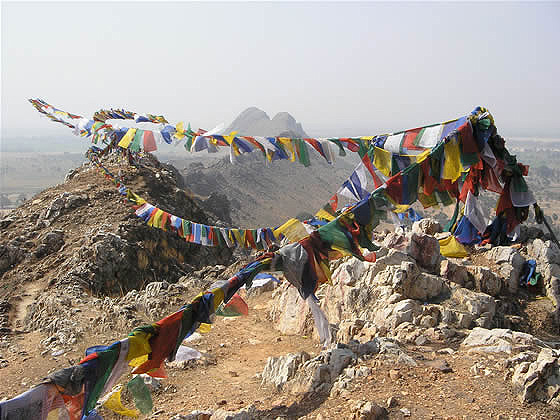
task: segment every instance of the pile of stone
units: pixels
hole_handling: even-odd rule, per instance
[[[421,346],[433,343],[453,343],[465,350],[512,356],[507,363],[515,388],[519,390],[523,401],[557,402],[560,394],[560,377],[558,354],[559,343],[545,343],[530,334],[509,329],[519,327],[524,320],[519,315],[516,297],[520,290],[520,274],[527,259],[534,258],[543,277],[542,289],[556,306],[554,315],[558,316],[560,265],[560,250],[550,241],[534,238],[521,247],[489,247],[478,252],[490,265],[474,265],[469,258],[461,259],[445,258],[440,255],[437,237],[442,228],[436,221],[425,219],[414,224],[411,232],[388,233],[384,238],[374,264],[350,257],[333,264],[332,285],[322,285],[317,293],[338,342],[373,343],[381,339],[390,339],[397,343]],[[348,356],[345,367],[355,362],[359,356],[346,347],[327,350],[314,358],[303,353],[270,359],[263,373],[263,383],[270,383],[278,389],[293,392],[325,391],[340,392],[349,381],[330,363],[333,352],[336,361],[340,352]],[[269,315],[281,332],[288,334],[312,334],[314,329],[310,311],[295,289],[282,284],[275,292],[270,305]]]

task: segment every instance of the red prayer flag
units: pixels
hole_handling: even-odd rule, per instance
[[[176,349],[177,339],[181,326],[183,313],[182,309],[156,322],[155,324],[158,328],[158,334],[150,339],[151,351],[149,360],[134,369],[132,373],[137,374],[146,373],[155,369],[159,369],[166,358]],[[157,372],[151,372],[151,377],[159,373]]]
[[[154,136],[152,131],[144,131],[143,143],[143,147],[145,152],[149,152],[156,151],[157,147]]]

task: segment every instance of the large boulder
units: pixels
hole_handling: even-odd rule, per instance
[[[339,325],[339,339],[348,340],[358,335],[366,339],[379,335],[394,335],[397,327],[403,323],[409,323],[426,328],[433,327],[439,322],[440,316],[436,305],[424,305],[422,304],[449,294],[449,288],[444,279],[420,270],[412,259],[399,251],[393,251],[373,263],[365,263],[359,278],[348,287],[347,275],[348,270],[342,268],[333,275],[333,284],[319,289],[323,296],[322,306],[330,322]]]
[[[365,263],[356,258],[350,258],[341,264],[340,264],[333,273],[333,276],[337,277],[338,281],[343,284],[347,286],[353,286],[360,277],[366,268]]]
[[[37,248],[34,253],[35,258],[42,258],[60,250],[64,244],[64,232],[61,230],[55,230],[46,234]]]
[[[274,357],[268,357],[264,370],[261,374],[261,379],[263,384],[269,384],[274,386],[279,392],[284,386],[284,385],[294,377],[299,367],[310,358],[309,354],[305,352],[299,352],[301,353],[289,354],[284,356]]]
[[[441,317],[441,323],[457,328],[462,329],[469,329],[473,322],[473,315],[465,310],[458,309],[455,307],[451,307],[444,306],[440,309]]]
[[[44,216],[44,219],[54,219],[58,217],[61,213],[62,209],[64,209],[66,201],[66,196],[68,196],[68,193],[64,193],[59,197],[53,200],[47,209]]]
[[[544,241],[540,239],[535,239],[527,248],[529,255],[533,258],[537,260],[537,271],[543,275],[543,281],[545,290],[547,295],[555,305],[555,309],[553,314],[553,318],[556,323],[560,325],[560,251],[555,243],[548,241]]]
[[[485,256],[499,264],[502,263],[511,263],[515,260],[519,260],[521,265],[523,264],[524,260],[523,258],[516,249],[508,246],[497,246],[485,253]],[[519,266],[519,263],[514,264]]]
[[[543,348],[538,355],[537,360],[531,363],[527,362],[521,362],[515,368],[512,380],[514,386],[519,392],[519,399],[523,402],[528,402],[541,401],[547,403],[551,403],[560,404],[560,351],[547,348]]]
[[[496,312],[496,302],[494,298],[484,293],[476,292],[463,288],[456,288],[452,290],[451,298],[456,304],[455,308],[465,312],[471,315],[472,319],[477,326],[488,328],[492,325],[492,321]]]
[[[402,294],[408,298],[424,301],[432,299],[440,295],[444,289],[444,282],[440,277],[425,273],[421,273],[413,263],[403,262],[401,266],[404,270],[406,274],[403,278],[401,288],[402,286]]]
[[[456,283],[461,286],[465,287],[472,286],[471,277],[466,267],[462,265],[454,263],[450,260],[445,258],[446,259],[442,259],[440,266],[440,276],[446,278],[451,282]]]
[[[439,265],[441,257],[439,241],[435,237],[425,234],[412,232],[407,235],[409,242],[406,250],[409,255],[416,260],[419,265],[429,271],[434,272],[439,272]]]
[[[26,257],[27,253],[25,249],[9,244],[0,245],[0,274],[1,274],[10,269],[20,262]]]
[[[389,232],[384,238],[382,242],[382,247],[389,249],[405,250],[409,244],[409,238],[402,232]]]
[[[335,378],[349,365],[356,360],[357,356],[353,351],[348,348],[343,347],[341,348],[334,348],[330,350],[330,354],[328,360],[328,365],[331,378]]]
[[[530,246],[527,247],[527,250],[530,256],[539,261],[545,263],[556,264],[560,264],[560,250],[554,242],[550,241],[544,241],[540,239],[535,239]]]
[[[295,394],[311,392],[329,392],[333,384],[346,367],[356,362],[358,356],[346,345],[339,344],[334,348],[322,351],[318,356],[310,359],[307,353],[290,354],[285,356],[269,358],[261,375],[262,385],[273,385],[277,389]],[[380,346],[365,346],[372,351],[378,351]]]
[[[523,265],[525,262],[525,258],[514,248],[506,246],[498,246],[500,247],[495,247],[488,251],[485,256],[500,265],[500,276],[505,280],[505,285],[510,293],[515,293],[518,289],[520,276]]]
[[[497,296],[501,292],[502,288],[502,281],[500,277],[496,276],[489,268],[480,266],[471,266],[468,268],[474,278],[475,286],[478,291],[485,293],[492,296]]]
[[[296,288],[291,286],[288,282],[284,282],[274,291],[272,299],[270,303],[269,318],[274,322],[277,329],[284,334],[308,334],[313,331],[313,322],[311,312],[308,305],[301,297]]]
[[[462,346],[470,349],[469,351],[489,353],[511,353],[515,350],[525,350],[546,346],[543,342],[537,338],[529,334],[505,329],[488,329],[475,327],[462,343]]]

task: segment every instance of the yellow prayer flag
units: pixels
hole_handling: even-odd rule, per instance
[[[395,209],[391,210],[395,213],[403,213],[407,211],[409,209],[410,205],[407,205],[395,204]]]
[[[279,234],[283,234],[291,242],[295,242],[309,235],[307,231],[303,225],[298,219],[292,218],[285,223],[279,227],[274,231],[274,234],[277,238]]]
[[[184,134],[184,124],[183,122],[179,122],[176,126],[176,132],[174,135],[176,138],[180,140],[185,137]]]
[[[295,162],[296,156],[294,147],[292,143],[292,138],[281,137],[277,139],[281,144],[285,146],[287,150],[290,154],[290,160],[291,162]]]
[[[459,178],[463,169],[460,159],[460,149],[459,144],[456,138],[452,138],[444,144],[444,163],[442,177],[444,179],[449,179],[453,181],[453,182]]]
[[[272,158],[274,153],[275,152],[267,149],[266,152],[266,156],[268,161],[271,162],[272,162]]]
[[[147,354],[131,359],[129,362],[129,366],[134,367],[140,366],[141,365],[147,361],[149,357],[148,354]]]
[[[139,417],[140,413],[137,409],[127,409],[122,403],[121,396],[122,389],[119,384],[119,388],[116,391],[112,393],[108,399],[103,403],[103,406],[122,416],[131,417],[135,418]]]
[[[457,240],[452,234],[449,237],[439,240],[440,248],[440,254],[446,257],[462,258],[468,256],[468,253],[464,246],[459,242]]]
[[[325,275],[325,277],[328,283],[331,284],[332,284],[332,274],[329,265],[323,261],[321,261],[320,260],[319,265]]]
[[[128,148],[134,137],[136,132],[136,128],[129,128],[129,129],[119,142],[118,145],[119,147]]]
[[[128,189],[127,192],[127,198],[131,201],[140,206],[146,203],[146,200],[139,196],[135,193]]]
[[[374,161],[373,163],[376,168],[387,177],[391,176],[392,155],[389,151],[376,147],[375,146],[374,155]]]
[[[129,345],[129,349],[127,359],[129,361],[145,355],[147,357],[148,354],[151,353],[151,347],[149,341],[151,334],[143,331],[133,331],[128,337]]]
[[[420,163],[426,159],[429,155],[431,151],[431,149],[426,149],[426,150],[416,156],[416,162],[419,163]]]
[[[335,216],[332,215],[325,210],[323,209],[321,209],[314,215],[318,218],[323,219],[329,221],[331,221],[335,219]]]
[[[384,191],[384,195],[387,200],[394,206],[394,209],[390,210],[396,213],[403,213],[407,211],[411,205],[412,204],[400,204],[393,200],[390,195],[385,192]]]
[[[154,215],[152,216],[148,222],[148,226],[159,227],[160,227],[161,223],[161,220],[164,212],[160,209],[156,209],[156,211]]]
[[[342,257],[343,256],[351,256],[352,254],[351,252],[344,248],[336,246],[337,245],[331,245],[331,249],[340,253]]]
[[[213,303],[214,301],[214,311],[216,311],[220,304],[224,301],[224,296],[225,298],[224,292],[222,288],[217,288],[212,291],[212,292],[214,296]]]
[[[227,143],[231,145],[235,136],[237,133],[237,131],[233,131],[228,135],[227,136],[225,135],[223,136]]]
[[[232,141],[232,143],[230,145],[231,148],[233,149],[235,157],[236,156],[238,156],[242,153],[240,153],[238,145],[234,142],[236,141]]]
[[[231,229],[231,231],[233,234],[236,240],[239,245],[243,246],[244,242],[243,234],[241,233],[240,229]]]

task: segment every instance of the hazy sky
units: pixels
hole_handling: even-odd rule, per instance
[[[560,3],[254,3],[163,3],[159,2],[33,3],[2,1],[2,72],[1,137],[65,133],[71,130],[41,118],[25,99],[37,96],[62,109],[90,117],[98,108],[121,107],[134,111],[164,114],[171,122],[184,121],[208,129],[222,122],[228,123],[247,106],[258,106],[271,116],[280,111],[289,111],[311,135],[372,135],[437,122],[468,114],[477,104],[487,106],[495,116],[499,131],[510,136],[560,137],[559,109],[560,99]]]

